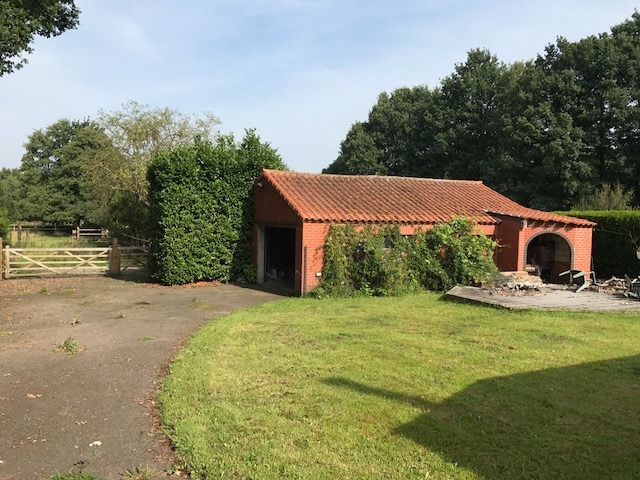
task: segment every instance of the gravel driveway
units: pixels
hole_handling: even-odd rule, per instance
[[[107,479],[117,479],[128,470],[149,466],[161,472],[172,464],[171,452],[164,439],[156,430],[153,397],[159,379],[181,341],[208,320],[227,314],[234,310],[282,298],[277,295],[233,285],[198,284],[190,287],[164,287],[146,283],[140,278],[77,277],[69,278],[0,281],[0,480],[45,479],[58,472],[66,473],[84,470]],[[80,348],[77,354],[71,356],[58,348],[68,338]]]

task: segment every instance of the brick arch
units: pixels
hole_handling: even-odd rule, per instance
[[[566,234],[558,230],[552,229],[546,229],[534,233],[526,240],[525,245],[523,252],[523,264],[526,265],[528,259],[529,253],[529,248],[532,242],[537,238],[543,235],[554,235],[563,239],[566,244],[569,248],[570,255],[569,264],[569,269],[574,269],[575,265],[576,253],[575,247],[573,243]],[[555,258],[554,261],[555,264]]]
[[[551,229],[549,229],[534,233],[528,238],[525,244],[524,253],[524,259],[525,263],[528,249],[531,241],[540,236],[546,234],[553,234],[563,238],[568,245],[570,249],[571,253],[571,264],[573,268],[575,253],[575,248],[573,244],[567,236],[559,231]]]

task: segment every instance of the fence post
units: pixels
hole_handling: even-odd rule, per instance
[[[109,253],[109,275],[116,275],[120,274],[121,266],[121,251],[118,242],[117,238],[114,237],[112,240],[112,244]]]
[[[4,278],[9,280],[10,276],[10,264],[9,251],[8,247],[5,247],[3,251],[1,249],[0,252],[0,258],[3,254],[4,256],[4,264],[5,274]]]
[[[3,276],[3,239],[4,238],[0,237],[0,280],[2,280]]]

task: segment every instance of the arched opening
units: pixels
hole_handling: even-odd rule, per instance
[[[566,283],[568,279],[560,276],[561,273],[570,269],[572,264],[572,248],[566,239],[559,235],[554,233],[543,233],[531,239],[527,247],[526,256],[526,265],[534,267],[543,281],[550,283]]]

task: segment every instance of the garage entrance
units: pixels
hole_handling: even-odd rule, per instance
[[[526,264],[535,267],[542,280],[551,283],[566,283],[569,277],[561,277],[560,273],[571,269],[572,259],[572,252],[571,247],[567,241],[562,236],[552,233],[545,233],[537,236],[530,240],[527,249]]]
[[[295,278],[295,259],[296,228],[270,227],[265,227],[264,232],[264,243],[265,247],[264,254],[264,281],[283,289],[293,291]]]

